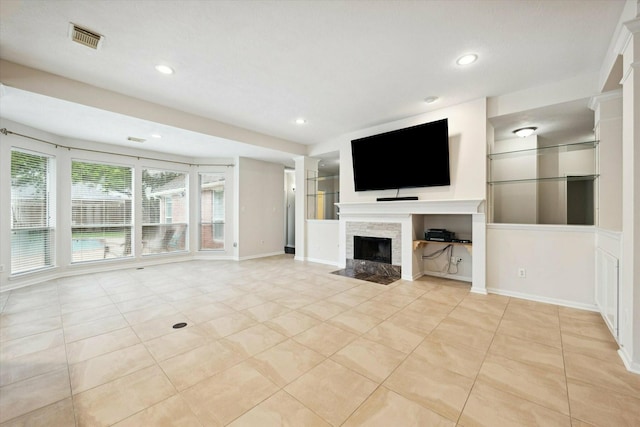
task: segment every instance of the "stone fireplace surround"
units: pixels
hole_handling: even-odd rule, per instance
[[[412,281],[424,275],[421,249],[414,250],[412,242],[423,238],[425,215],[462,215],[467,214],[471,216],[472,224],[473,257],[472,272],[472,292],[486,294],[486,220],[484,199],[444,200],[392,201],[378,202],[348,202],[338,203],[339,215],[340,268],[354,267],[353,254],[353,238],[355,234],[374,237],[392,237],[392,265],[398,267],[402,279]]]
[[[346,225],[346,262],[343,270],[334,273],[369,281],[380,284],[389,284],[401,278],[402,236],[402,224],[397,222],[371,222],[349,221]],[[387,238],[391,239],[391,263],[389,264],[379,262],[354,259],[354,236]]]

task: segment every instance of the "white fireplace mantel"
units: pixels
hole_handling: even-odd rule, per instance
[[[428,214],[475,214],[479,213],[484,214],[484,199],[453,199],[449,200],[423,200],[372,202],[355,202],[335,203],[339,208],[339,216],[352,215],[382,215],[386,214],[395,215]]]
[[[346,223],[350,221],[363,222],[396,222],[402,224],[402,278],[406,280],[414,280],[424,274],[420,264],[423,257],[413,249],[413,241],[416,237],[413,224],[415,215],[470,215],[472,220],[472,243],[473,247],[472,282],[471,292],[486,294],[486,226],[485,199],[447,199],[443,200],[409,200],[370,202],[350,202],[336,203],[339,209],[340,235],[340,263],[343,267],[346,263]]]

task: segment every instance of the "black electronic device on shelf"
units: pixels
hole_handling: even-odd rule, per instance
[[[429,241],[452,242],[455,238],[455,233],[444,229],[428,229],[425,233],[425,240]]]

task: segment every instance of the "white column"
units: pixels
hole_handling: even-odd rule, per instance
[[[595,135],[599,143],[597,150],[598,167],[596,173],[600,174],[597,184],[598,193],[596,209],[596,225],[600,228],[612,231],[620,231],[622,227],[622,172],[621,168],[622,160],[622,90],[615,90],[592,98],[589,107],[594,110],[595,122]]]
[[[486,285],[486,213],[474,213],[472,217],[472,283],[471,292],[482,294],[487,294]],[[484,203],[481,208],[484,209]]]
[[[307,171],[317,172],[318,160],[303,156],[295,158],[295,208],[295,259],[303,261],[307,259],[307,232],[306,228],[307,210]]]
[[[625,27],[628,32],[627,40],[623,53],[623,77],[621,83],[623,87],[623,145],[622,172],[623,176],[622,189],[622,232],[623,236],[620,289],[619,299],[620,303],[620,333],[621,355],[628,369],[640,373],[640,141],[640,20],[637,16],[636,19],[626,22]]]

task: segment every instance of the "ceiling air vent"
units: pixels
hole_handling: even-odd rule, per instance
[[[141,143],[146,141],[146,139],[138,138],[129,136],[127,139],[128,141]]]
[[[70,23],[70,36],[73,41],[94,49],[98,49],[100,46],[104,36],[101,35],[82,27],[77,26],[76,24]]]

